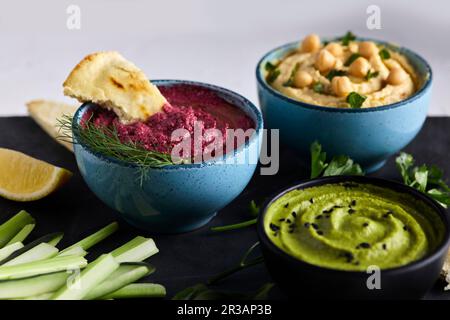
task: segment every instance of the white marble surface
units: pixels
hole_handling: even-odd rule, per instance
[[[117,50],[141,67],[152,78],[172,78],[196,80],[213,83],[237,91],[257,103],[254,72],[256,62],[267,50],[284,43],[302,38],[306,34],[313,32],[325,35],[339,35],[348,30],[360,35],[393,41],[415,50],[430,62],[434,71],[434,86],[430,115],[450,115],[450,14],[450,0],[421,1],[329,0],[314,1],[284,0],[277,1],[259,0],[163,0],[159,1],[123,0],[48,0],[34,1],[15,0],[0,2],[0,90],[2,98],[0,105],[0,116],[26,114],[24,103],[31,99],[42,98],[70,101],[62,95],[62,83],[71,68],[86,54],[99,50]],[[66,27],[67,7],[73,3],[81,8],[81,30],[70,30]],[[374,4],[381,8],[381,30],[370,30],[366,27],[367,7]]]

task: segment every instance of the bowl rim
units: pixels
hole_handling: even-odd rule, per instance
[[[249,109],[253,114],[255,118],[255,133],[239,147],[234,149],[233,152],[229,152],[220,157],[216,157],[200,163],[183,164],[176,164],[159,167],[151,167],[150,170],[162,170],[191,169],[200,168],[217,164],[224,161],[230,157],[234,157],[243,150],[248,148],[250,144],[255,142],[255,139],[259,139],[259,133],[262,128],[263,130],[263,119],[261,110],[254,105],[250,100],[235,92],[219,86],[207,83],[189,80],[171,79],[156,79],[150,81],[156,85],[175,85],[179,84],[197,86],[221,93],[242,101]],[[81,142],[75,130],[72,129],[74,144],[77,144],[90,154],[102,160],[126,167],[137,168],[140,166],[134,163],[125,161],[93,151],[89,146]],[[73,117],[72,128],[77,124],[78,124],[85,112],[95,104],[91,102],[85,102],[78,108]],[[240,106],[235,106],[244,112]]]
[[[444,208],[433,199],[417,190],[399,182],[381,178],[361,176],[331,176],[329,177],[323,177],[310,180],[303,180],[294,184],[275,193],[266,200],[262,206],[257,225],[257,233],[262,246],[266,248],[278,257],[287,261],[287,262],[300,268],[306,268],[320,272],[326,272],[332,274],[361,275],[367,276],[366,271],[337,269],[315,265],[296,258],[283,251],[272,242],[267,235],[264,228],[264,221],[268,208],[278,199],[287,193],[296,189],[302,189],[331,183],[352,182],[371,184],[390,189],[399,192],[407,193],[429,205],[441,220],[445,228],[442,242],[436,247],[434,251],[426,255],[420,259],[401,266],[384,269],[380,269],[383,274],[395,275],[407,271],[413,271],[419,269],[443,255],[447,252],[446,248],[450,245],[450,218]]]
[[[371,41],[385,46],[400,53],[405,52],[409,55],[415,57],[417,61],[425,67],[426,71],[425,81],[419,89],[411,96],[403,100],[390,104],[367,108],[361,108],[357,109],[332,107],[316,105],[293,99],[279,92],[270,86],[262,76],[260,71],[262,67],[262,63],[272,54],[277,51],[284,50],[288,50],[298,46],[299,41],[290,42],[272,49],[263,55],[258,62],[256,66],[256,75],[257,83],[269,93],[278,98],[298,106],[319,111],[345,113],[357,113],[376,112],[388,110],[400,107],[422,97],[432,84],[433,74],[430,64],[421,56],[412,50],[405,47],[398,46],[390,42],[386,41],[363,37],[356,37],[356,40],[361,41]],[[332,37],[328,38],[324,38],[324,40],[329,41],[337,40],[339,37]]]

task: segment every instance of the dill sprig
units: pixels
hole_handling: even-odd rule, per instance
[[[148,168],[159,168],[170,165],[182,163],[184,161],[174,162],[169,154],[147,150],[141,145],[132,141],[126,142],[122,142],[119,137],[117,130],[114,126],[109,127],[103,126],[98,126],[93,123],[90,118],[84,121],[82,125],[78,123],[73,124],[73,117],[65,115],[60,119],[58,119],[59,133],[57,139],[71,143],[76,143],[73,138],[74,135],[78,138],[78,142],[87,145],[93,151],[125,162],[137,165],[142,171],[141,180],[144,177]]]

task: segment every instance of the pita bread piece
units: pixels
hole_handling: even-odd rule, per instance
[[[116,52],[104,52],[94,53],[87,56],[74,68],[64,83],[64,94],[77,99],[81,102],[86,102],[91,101],[114,111],[123,123],[138,121],[144,121],[152,115],[160,111],[167,102],[156,86],[154,86],[140,69]]]
[[[67,104],[53,101],[43,100],[34,100],[27,103],[28,113],[41,128],[54,139],[69,150],[73,152],[73,147],[71,143],[59,140],[57,137],[60,136],[58,119],[60,119],[65,115],[69,116],[73,116],[78,108],[78,106],[69,105]]]

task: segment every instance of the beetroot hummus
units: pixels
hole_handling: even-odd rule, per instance
[[[181,139],[172,139],[172,133],[177,129],[184,129],[194,138],[194,130],[200,130],[202,134],[197,143],[201,148],[192,148],[191,157],[195,157],[196,153],[203,152],[215,137],[211,138],[204,132],[208,129],[218,129],[222,133],[220,142],[224,147],[229,133],[228,129],[248,129],[255,128],[254,122],[242,111],[237,107],[224,100],[212,91],[205,88],[191,85],[160,86],[159,89],[168,101],[161,112],[155,114],[144,122],[137,122],[129,124],[124,124],[120,122],[116,114],[106,109],[98,108],[94,111],[91,120],[97,126],[114,127],[117,131],[120,140],[125,143],[129,142],[136,143],[148,150],[164,153],[170,153],[175,145],[179,143]]]

